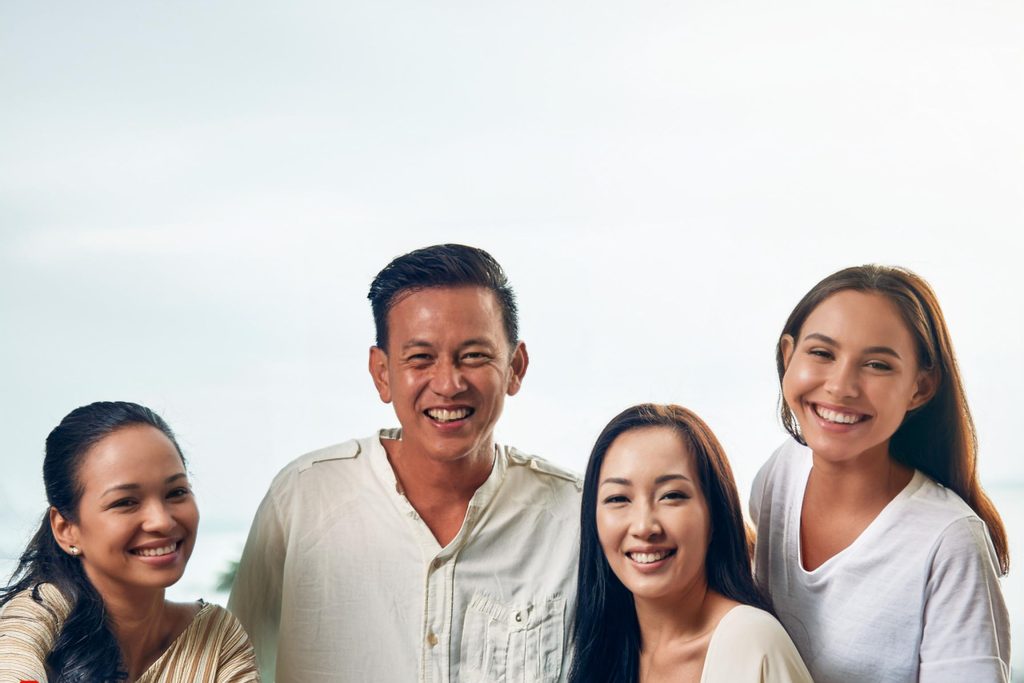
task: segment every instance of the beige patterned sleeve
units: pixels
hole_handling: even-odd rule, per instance
[[[244,629],[235,617],[224,609],[223,616],[225,620],[224,635],[221,642],[220,657],[220,667],[217,674],[216,683],[249,683],[260,680],[252,644]]]
[[[37,591],[42,602],[37,602],[32,595],[32,590],[23,591],[11,599],[0,611],[0,683],[17,683],[24,680],[34,680],[40,683],[48,683],[45,662],[59,632],[71,609],[69,604],[57,588],[50,584],[41,584]]]

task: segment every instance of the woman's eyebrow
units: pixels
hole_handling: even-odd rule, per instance
[[[891,347],[878,345],[880,346],[873,346],[863,349],[862,353],[869,354],[883,354],[892,356],[897,359],[901,359],[900,354]],[[828,336],[820,333],[808,333],[803,339],[815,339],[836,347],[841,347],[840,343]]]
[[[120,491],[137,490],[142,487],[136,483],[126,483],[124,484],[118,484],[107,489],[100,495],[103,496],[113,491]],[[180,478],[184,478],[187,476],[184,472],[180,472],[169,477],[164,481],[164,485],[171,483]]]

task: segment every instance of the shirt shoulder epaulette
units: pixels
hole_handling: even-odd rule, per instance
[[[513,447],[506,447],[509,460],[509,466],[523,466],[542,474],[551,476],[571,482],[578,491],[582,491],[582,481],[579,476],[570,470],[555,465],[540,457],[524,453]]]
[[[362,449],[358,440],[350,440],[345,442],[316,450],[301,456],[293,462],[293,467],[300,473],[305,471],[317,464],[329,461],[354,459],[359,455]]]

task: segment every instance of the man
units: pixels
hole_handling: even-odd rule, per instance
[[[500,266],[485,251],[461,245],[439,245],[418,250],[395,259],[377,275],[369,290],[378,338],[369,355],[369,369],[380,399],[393,405],[401,429],[383,429],[372,437],[342,443],[299,457],[275,478],[257,513],[243,554],[229,605],[252,637],[265,681],[351,681],[355,682],[558,681],[566,679],[575,594],[581,481],[544,461],[493,442],[493,430],[502,412],[504,398],[518,393],[529,362],[526,347],[519,339],[515,297]]]

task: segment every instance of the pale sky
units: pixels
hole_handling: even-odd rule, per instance
[[[774,343],[789,310],[817,280],[844,266],[874,261],[909,266],[932,282],[947,315],[979,432],[982,479],[1004,509],[1020,562],[1024,466],[1018,454],[1016,393],[1024,383],[1021,255],[1024,244],[1024,5],[1014,0],[963,4],[893,0],[842,5],[808,1],[483,3],[171,2],[44,3],[6,0],[0,9],[0,435],[6,474],[0,482],[0,556],[17,555],[45,505],[40,474],[43,438],[67,411],[95,399],[125,399],[150,404],[176,428],[191,465],[207,535],[221,546],[199,546],[184,584],[189,593],[209,591],[211,569],[237,554],[250,518],[274,473],[300,453],[396,423],[389,407],[379,403],[365,368],[373,331],[366,291],[372,276],[395,255],[429,244],[454,240],[486,248],[505,266],[520,296],[523,332],[532,360],[522,393],[507,402],[498,438],[580,471],[599,429],[620,409],[640,401],[678,402],[701,413],[725,444],[745,496],[758,467],[785,437],[775,417]],[[1006,594],[1024,611],[1024,594],[1011,574]]]

